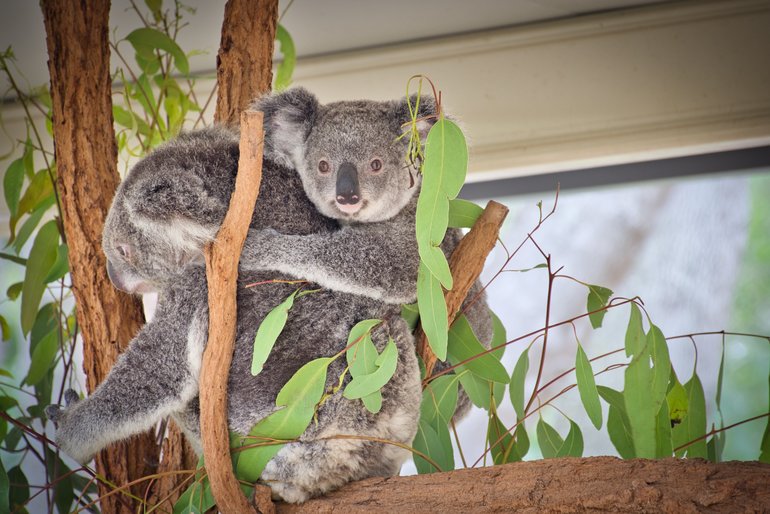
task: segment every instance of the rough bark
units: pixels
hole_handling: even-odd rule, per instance
[[[206,468],[218,509],[225,514],[234,513],[255,512],[241,492],[233,470],[230,455],[227,408],[227,384],[236,333],[236,302],[238,263],[258,195],[261,179],[263,151],[262,113],[257,111],[241,113],[240,152],[235,188],[228,211],[214,243],[208,246],[205,252],[208,289],[209,317],[208,341],[203,357],[200,379],[201,432]]]
[[[110,2],[106,0],[85,3],[73,0],[43,0],[41,4],[46,28],[53,109],[53,126],[58,173],[57,188],[60,197],[64,230],[69,248],[70,269],[77,308],[77,317],[84,348],[84,365],[88,390],[92,391],[105,377],[120,353],[144,322],[140,301],[116,290],[107,278],[105,257],[101,247],[101,238],[105,218],[119,180],[117,169],[117,152],[112,123],[111,84],[109,70],[108,21]],[[150,433],[126,443],[115,445],[96,456],[97,471],[116,484],[122,484],[150,473],[158,457],[158,449]],[[113,495],[102,502],[104,512],[130,512],[123,495]],[[142,493],[139,485],[134,492]],[[102,486],[102,493],[110,489]]]
[[[63,226],[69,250],[70,267],[84,356],[83,363],[89,392],[103,381],[119,355],[144,323],[141,301],[114,288],[107,277],[105,257],[100,244],[105,217],[120,179],[117,170],[117,149],[114,137],[109,66],[109,0],[102,0],[85,3],[72,0],[43,0],[41,4],[46,28],[53,109],[53,125],[58,176],[57,185],[63,216]],[[149,432],[126,443],[119,443],[99,453],[96,462],[98,472],[118,486],[155,472],[194,467],[195,457],[176,426],[170,426],[163,450],[163,460],[158,468],[159,449],[154,436]],[[103,512],[133,512],[132,502],[125,495],[113,494],[102,501]],[[153,498],[167,497],[183,477],[174,476],[157,480]],[[145,498],[149,481],[132,486],[132,493]],[[106,493],[112,487],[100,484],[100,494]]]
[[[215,116],[215,123],[233,125],[238,123],[240,114],[258,96],[270,91],[272,82],[272,59],[277,22],[278,0],[229,0],[226,4],[219,52],[217,56],[217,77],[218,93]]]
[[[717,512],[767,512],[770,507],[770,465],[753,462],[733,462],[714,464],[699,459],[623,460],[612,457],[566,458],[517,463],[500,466],[408,477],[373,478],[351,484],[336,492],[300,505],[277,504],[277,513],[304,513],[321,514],[336,513],[419,512],[423,513],[470,512],[641,512],[684,513]]]
[[[498,202],[490,201],[470,231],[462,239],[451,255],[449,262],[453,280],[453,288],[445,292],[445,297],[449,326],[453,322],[472,285],[479,277],[488,255],[496,244],[500,228],[508,213],[508,208]],[[424,331],[419,326],[416,333],[417,351],[425,364],[425,376],[429,378],[438,359],[428,344]]]

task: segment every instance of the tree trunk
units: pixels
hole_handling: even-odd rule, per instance
[[[218,93],[215,116],[215,123],[237,126],[240,119],[240,113],[257,97],[271,90],[272,78],[272,59],[277,22],[278,0],[228,0],[226,4],[219,52],[217,58],[217,79]]]
[[[144,323],[141,301],[114,289],[106,274],[106,261],[101,245],[104,221],[120,179],[117,170],[117,150],[113,128],[109,58],[109,1],[43,0],[41,4],[46,29],[53,108],[53,127],[58,174],[57,185],[63,216],[63,225],[69,250],[70,269],[77,309],[77,318],[83,343],[84,367],[89,392],[102,382],[122,351]],[[118,486],[157,471],[159,449],[152,434],[146,433],[127,442],[116,444],[98,454],[96,461],[97,471]],[[102,512],[134,512],[133,502],[124,494],[113,494],[102,501]],[[184,462],[184,443],[174,427],[164,455],[164,462]],[[132,487],[132,493],[144,498],[149,481]],[[100,495],[113,488],[100,483]],[[171,490],[167,485],[160,490]]]
[[[654,512],[673,513],[728,512],[767,512],[770,507],[770,465],[753,462],[734,462],[715,464],[699,459],[623,460],[612,457],[550,459],[408,477],[372,478],[351,484],[338,491],[299,505],[277,504],[277,512],[319,514],[392,512],[396,513],[497,512]]]

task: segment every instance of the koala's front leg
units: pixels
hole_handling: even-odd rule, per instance
[[[240,265],[243,270],[274,271],[301,279],[305,279],[336,291],[365,296],[393,304],[410,303],[416,300],[417,272],[419,261],[413,226],[392,221],[346,226],[336,232],[305,235],[284,235],[271,230],[250,230],[243,251]]]
[[[147,430],[163,418],[182,409],[197,393],[197,370],[189,357],[202,352],[202,344],[205,339],[205,330],[201,341],[199,336],[201,323],[194,321],[185,327],[164,318],[159,310],[161,316],[143,328],[120,357],[104,382],[98,386],[92,395],[80,401],[73,390],[65,395],[68,407],[48,406],[46,413],[56,426],[55,440],[62,450],[80,463],[87,463],[100,450],[109,444]]]

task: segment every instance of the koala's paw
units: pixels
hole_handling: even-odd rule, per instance
[[[270,460],[262,473],[260,480],[271,488],[272,496],[273,500],[282,501],[289,503],[303,503],[313,496],[312,492],[298,485],[286,476],[285,469],[278,463],[274,460]]]
[[[45,408],[46,417],[53,422],[56,429],[55,441],[62,450],[78,462],[83,465],[93,459],[95,451],[90,448],[88,432],[80,421],[75,409],[80,402],[80,397],[76,391],[69,389],[64,393],[65,407],[58,405],[50,405]]]

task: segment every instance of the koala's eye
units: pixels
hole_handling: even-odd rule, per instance
[[[126,259],[130,259],[131,255],[130,246],[121,244],[116,246],[116,249],[121,256]]]
[[[375,172],[379,172],[382,168],[382,162],[380,159],[376,158],[370,162],[370,166],[371,170]]]
[[[318,169],[320,173],[324,174],[329,173],[330,169],[330,167],[329,162],[325,160],[321,160],[318,165]]]

